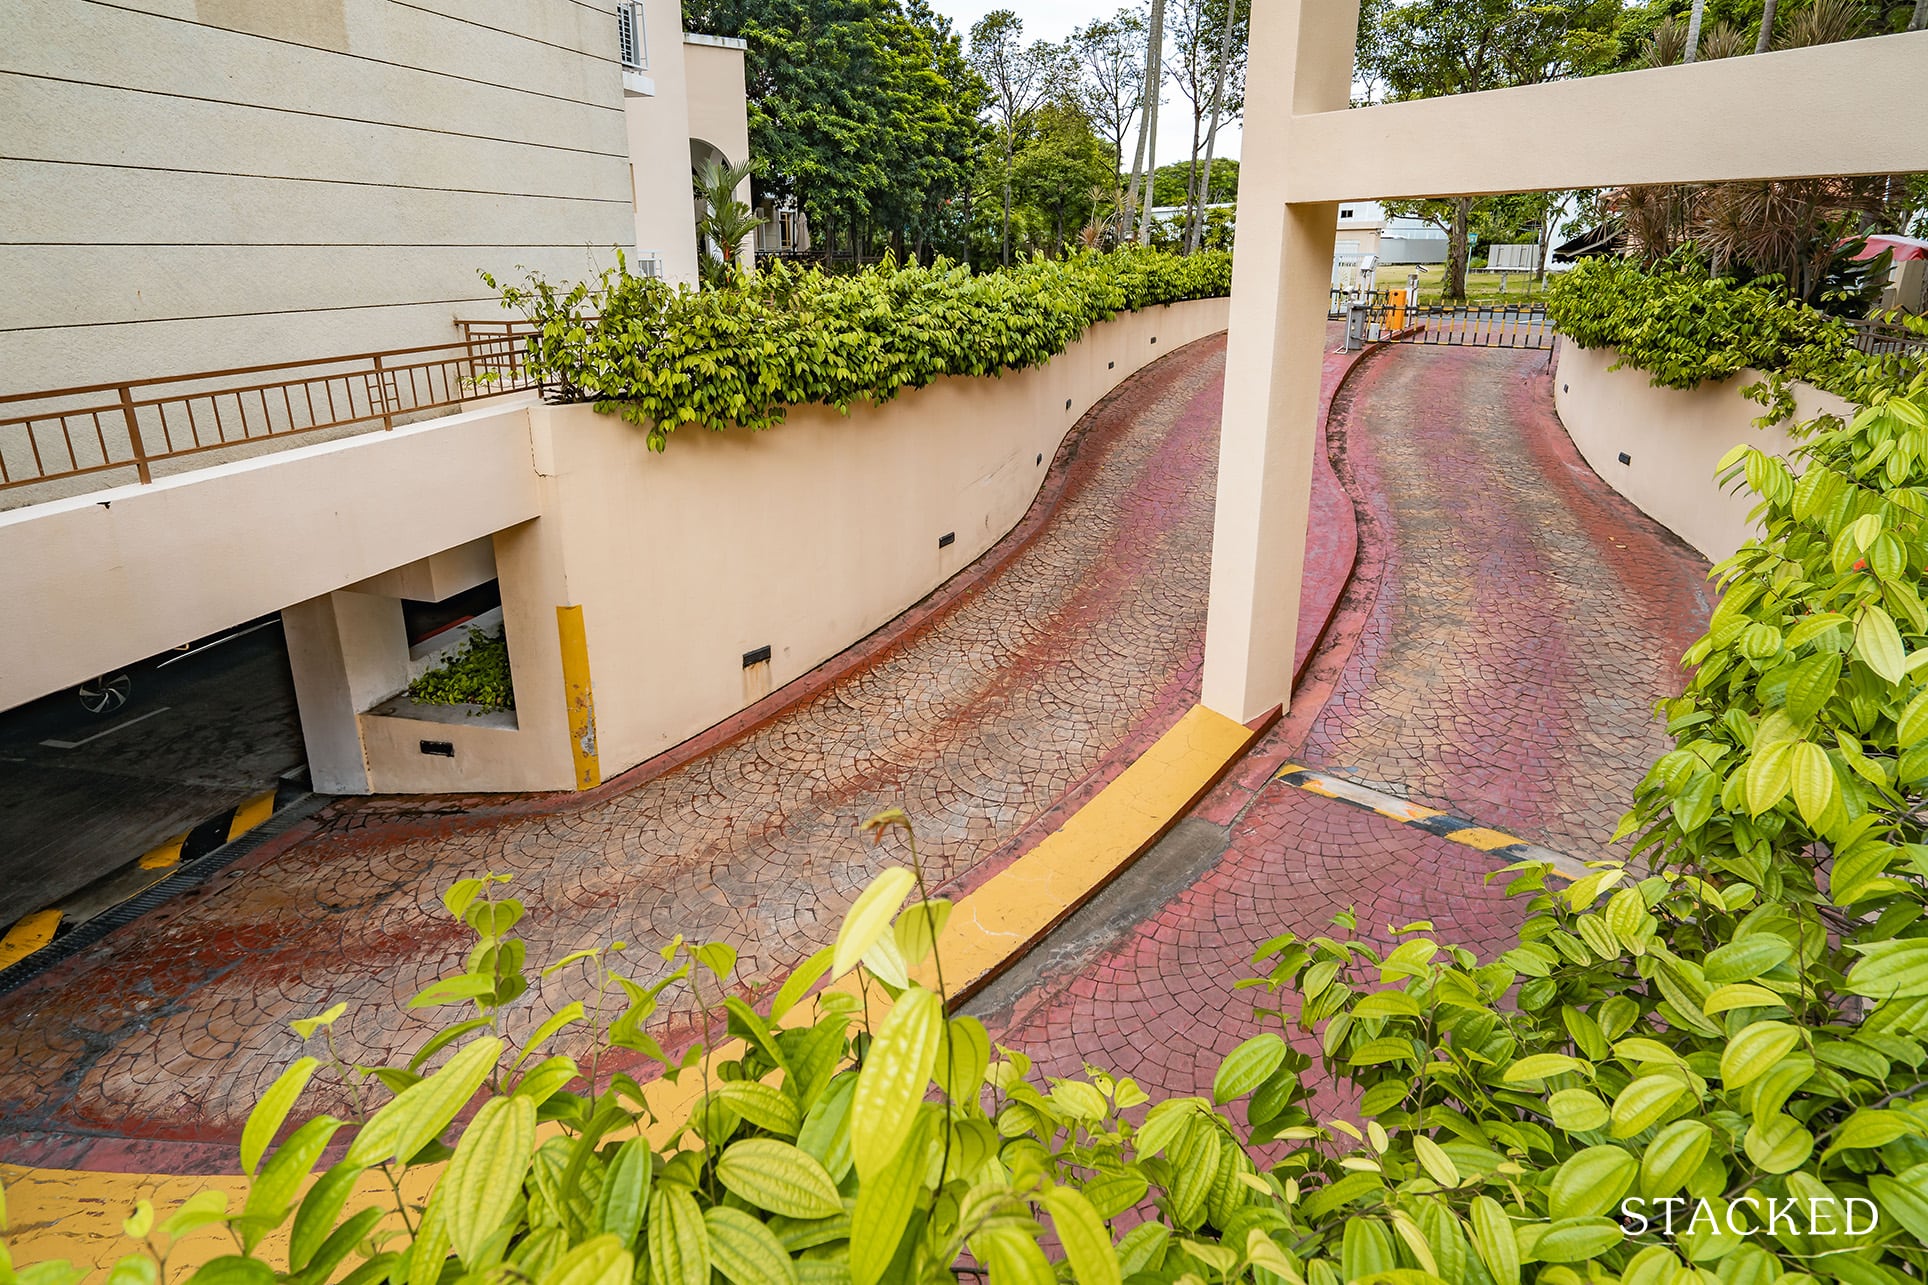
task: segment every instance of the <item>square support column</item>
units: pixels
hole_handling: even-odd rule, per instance
[[[369,794],[368,768],[358,718],[360,711],[408,686],[408,639],[400,599],[340,590],[284,609],[282,616],[312,785],[319,792],[335,794]]]
[[[1202,698],[1206,706],[1244,723],[1288,702],[1305,550],[1331,262],[1337,223],[1337,203],[1287,204],[1284,199],[1293,114],[1343,109],[1349,100],[1357,0],[1276,0],[1254,7],[1241,191],[1227,359]]]

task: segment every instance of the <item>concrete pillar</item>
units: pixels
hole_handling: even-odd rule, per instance
[[[1288,205],[1284,199],[1286,168],[1292,161],[1292,116],[1348,107],[1358,0],[1274,0],[1253,8],[1240,192],[1202,699],[1206,706],[1244,723],[1289,700],[1309,504],[1326,311],[1338,208],[1336,203]]]
[[[400,599],[340,590],[284,609],[282,616],[313,789],[323,793],[364,794],[371,791],[357,714],[406,687],[408,680],[408,646]]]

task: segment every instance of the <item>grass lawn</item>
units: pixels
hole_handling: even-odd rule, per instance
[[[1507,273],[1505,293],[1501,293],[1502,274],[1474,269],[1467,274],[1467,294],[1471,301],[1487,305],[1539,301],[1545,298],[1545,290],[1531,274]],[[1420,267],[1420,304],[1435,304],[1443,302],[1444,266],[1436,264]],[[1412,267],[1403,265],[1386,265],[1379,270],[1376,285],[1382,289],[1403,289]]]

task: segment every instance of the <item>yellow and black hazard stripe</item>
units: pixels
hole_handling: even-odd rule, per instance
[[[16,921],[0,938],[0,973],[20,963],[75,929],[115,909],[261,826],[281,809],[307,792],[297,785],[286,781],[213,814],[189,829],[168,837],[129,862],[49,907],[31,913]]]
[[[1591,872],[1584,861],[1525,839],[1437,809],[1425,807],[1341,777],[1288,763],[1275,772],[1273,780],[1373,812],[1381,816],[1508,861],[1542,861],[1552,866],[1555,873],[1568,878],[1580,878]]]

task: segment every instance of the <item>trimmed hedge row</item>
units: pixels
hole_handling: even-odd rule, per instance
[[[1767,373],[1769,380],[1746,391],[1770,407],[1769,420],[1783,419],[1793,408],[1786,382],[1798,380],[1859,402],[1907,387],[1911,370],[1897,357],[1872,358],[1855,349],[1853,330],[1846,322],[1790,299],[1768,283],[1743,284],[1709,276],[1697,265],[1666,262],[1647,270],[1628,260],[1602,258],[1585,260],[1550,286],[1547,316],[1559,331],[1583,348],[1613,347],[1621,354],[1619,364],[1647,371],[1654,385],[1689,390],[1708,380],[1721,381],[1750,368]],[[1925,332],[1921,319],[1897,318],[1910,329]]]
[[[593,403],[647,429],[657,451],[678,426],[769,428],[780,423],[793,405],[879,402],[947,375],[983,376],[1043,364],[1093,326],[1124,311],[1230,293],[1231,255],[1219,251],[1181,257],[1147,249],[1109,254],[1087,253],[1065,260],[1033,260],[1007,270],[978,274],[943,261],[930,268],[883,265],[849,276],[773,264],[718,288],[697,290],[630,275],[623,266],[565,291],[535,276],[502,290],[505,306],[519,308],[539,329],[529,342],[529,366],[558,400]]]

